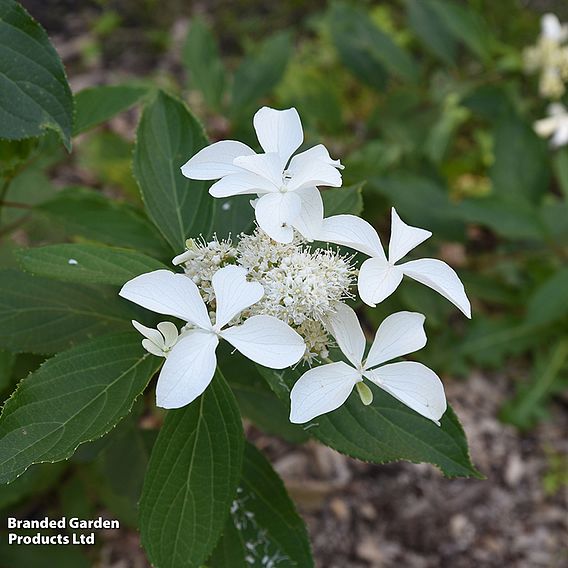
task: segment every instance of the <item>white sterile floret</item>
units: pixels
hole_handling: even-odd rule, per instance
[[[227,266],[217,271],[211,280],[216,302],[216,310],[213,324],[205,304],[195,283],[185,275],[163,270],[159,270],[141,275],[127,282],[120,291],[121,296],[151,311],[176,317],[189,323],[192,327],[183,333],[170,350],[159,376],[156,393],[158,406],[166,408],[178,408],[188,404],[201,395],[212,379],[216,368],[216,349],[220,338],[225,339],[246,357],[269,368],[282,369],[297,363],[305,353],[305,344],[301,337],[285,323],[273,317],[261,315],[249,318],[242,325],[228,326],[229,322],[262,298],[264,292],[260,284],[246,281],[246,269],[236,266]],[[148,338],[149,328],[136,327]],[[152,339],[160,344],[156,335]]]
[[[421,313],[399,312],[388,317],[381,323],[366,358],[364,358],[366,341],[355,312],[344,304],[338,306],[336,314],[329,319],[329,325],[340,349],[351,364],[336,362],[310,369],[300,377],[291,390],[291,407],[290,420],[294,423],[305,423],[320,415],[336,410],[346,401],[355,386],[367,379],[415,411],[438,424],[446,409],[446,399],[442,383],[437,375],[427,367],[417,362],[406,361],[384,364],[389,361],[421,349],[427,343],[423,327],[424,317]],[[368,405],[367,391],[372,399],[372,392],[367,387],[360,390],[364,402]]]
[[[298,230],[306,239],[312,240],[323,217],[323,202],[317,186],[341,187],[342,179],[338,170],[343,168],[339,160],[333,160],[324,145],[318,145],[293,156],[303,142],[304,137],[300,118],[295,108],[280,111],[263,106],[254,116],[253,123],[260,144],[265,153],[257,154],[249,146],[237,141],[221,141],[204,148],[191,158],[181,169],[183,175],[191,179],[202,180],[219,180],[208,190],[212,196],[220,198],[245,194],[257,195],[259,199],[252,201],[258,225],[275,240],[284,243],[291,243],[294,237],[294,229]]]
[[[565,106],[559,103],[554,103],[548,106],[548,117],[534,122],[534,128],[537,134],[543,138],[550,138],[550,143],[551,147],[556,148],[566,145],[568,142],[568,111]]]
[[[211,283],[214,274],[220,268],[229,264],[233,264],[236,256],[236,249],[234,248],[230,239],[222,240],[218,240],[215,235],[212,241],[207,242],[203,239],[188,239],[186,242],[186,251],[178,255],[172,260],[172,264],[177,265],[183,264],[185,272],[199,288],[203,299],[208,303],[214,300],[214,294]]]
[[[142,341],[142,345],[146,351],[154,355],[162,357],[166,357],[177,342],[179,335],[177,327],[172,322],[162,322],[157,325],[157,329],[147,327],[132,319],[132,323],[136,330],[140,332],[145,337]]]
[[[443,261],[428,258],[395,264],[409,252],[431,236],[431,232],[405,224],[392,207],[392,216],[391,233],[387,259],[377,232],[367,221],[352,215],[338,215],[324,219],[318,240],[344,245],[370,256],[360,267],[358,281],[358,290],[362,301],[373,307],[391,295],[399,285],[405,275],[433,289],[453,303],[470,319],[471,307],[462,283],[454,270]]]

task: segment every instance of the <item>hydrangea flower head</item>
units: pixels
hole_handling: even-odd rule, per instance
[[[324,145],[318,145],[293,156],[303,142],[304,137],[300,118],[295,108],[278,111],[264,106],[255,114],[253,122],[258,139],[264,153],[258,154],[248,146],[238,141],[221,141],[204,148],[188,160],[181,168],[183,175],[191,179],[202,180],[220,180],[213,184],[209,191],[212,196],[220,198],[245,194],[254,194],[259,197],[254,203],[256,219],[260,227],[275,241],[286,243],[292,242],[295,228],[307,239],[313,239],[323,216],[323,202],[317,186],[341,187],[342,181],[339,171],[343,167],[338,160],[332,160]]]

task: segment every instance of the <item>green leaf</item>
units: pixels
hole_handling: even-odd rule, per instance
[[[522,199],[514,199],[509,196],[502,197],[498,196],[487,196],[489,197],[467,199],[461,202],[457,209],[460,217],[467,221],[487,226],[498,234],[509,239],[531,239],[542,240],[545,235],[545,227],[533,205]]]
[[[560,319],[565,318],[568,314],[568,302],[567,298],[568,282],[568,268],[561,268],[556,273],[540,286],[536,290],[529,299],[527,306],[527,311],[526,320],[529,325],[547,325]]]
[[[364,181],[355,185],[347,187],[328,189],[322,192],[322,196],[324,204],[325,217],[342,214],[362,215],[363,205],[362,189],[365,183]]]
[[[96,335],[129,329],[130,321],[138,312],[118,297],[115,290],[104,289],[60,283],[11,270],[0,271],[0,346],[15,352],[29,352],[43,354],[53,353],[68,348]]]
[[[10,383],[12,372],[15,362],[16,358],[16,354],[4,350],[0,350],[0,393],[8,387]]]
[[[185,162],[208,143],[202,127],[183,103],[160,91],[152,102],[145,108],[138,128],[133,167],[148,214],[174,250],[179,252],[184,249],[186,239],[190,236],[209,235],[214,208],[214,200],[208,193],[208,183],[201,181],[189,180],[182,175],[180,169]]]
[[[549,183],[548,152],[546,142],[538,138],[531,127],[512,113],[506,113],[496,124],[494,132],[494,151],[495,159],[490,173],[495,194],[514,199],[522,199],[537,204],[547,190]]]
[[[242,232],[250,234],[255,228],[255,217],[254,210],[250,203],[251,199],[251,195],[237,195],[221,200],[216,207],[213,223],[213,232],[220,238],[226,238],[230,236],[234,239]]]
[[[435,12],[443,25],[453,34],[454,38],[467,46],[471,52],[477,55],[481,59],[485,61],[489,60],[491,56],[491,52],[490,48],[492,39],[486,24],[478,14],[466,6],[459,3],[447,0],[420,0],[429,6]]]
[[[364,11],[344,3],[337,2],[332,5],[329,17],[332,37],[341,59],[348,69],[369,85],[379,90],[384,88],[387,78],[387,71],[403,80],[412,81],[418,79],[418,69],[413,59],[386,34],[374,24]]]
[[[405,460],[417,463],[426,462],[438,466],[446,477],[481,477],[470,461],[467,443],[463,430],[453,410],[449,407],[442,418],[440,427],[412,410],[373,384],[367,383],[373,393],[373,402],[368,406],[363,405],[355,391],[350,396],[345,404],[337,410],[316,418],[304,426],[310,434],[337,451],[362,460],[377,463]],[[304,371],[300,369],[276,372],[259,366],[261,372],[278,395],[289,402],[289,390]]]
[[[565,198],[568,199],[568,148],[564,147],[557,149],[553,157],[553,168],[559,184]]]
[[[235,495],[241,472],[244,439],[239,411],[232,393],[222,374],[218,372],[203,395],[191,404],[181,409],[169,411],[152,452],[140,504],[140,526],[142,542],[151,563],[162,568],[199,567],[209,557],[219,537]]]
[[[242,477],[223,536],[216,549],[209,564],[214,568],[232,568],[236,566],[296,566],[304,568],[311,568],[313,564],[307,532],[303,521],[296,511],[281,480],[263,455],[252,444],[247,443],[245,448]]]
[[[9,482],[20,476],[31,464],[64,460],[73,454],[79,444],[101,437],[114,427],[128,412],[162,362],[144,351],[140,344],[140,337],[136,334],[129,333],[98,338],[55,356],[42,365],[39,369],[21,381],[17,389],[4,406],[0,421],[0,484]]]
[[[35,495],[39,495],[52,487],[58,481],[67,465],[59,462],[58,464],[39,464],[30,468],[23,474],[8,485],[0,485],[0,509],[5,509]]]
[[[13,0],[0,0],[0,137],[15,140],[42,135],[47,128],[56,131],[64,143],[67,149],[71,150],[71,138],[73,119],[73,100],[63,66],[45,31],[26,11],[19,3]]]
[[[212,108],[216,110],[220,109],[225,88],[226,80],[224,65],[220,57],[218,45],[210,29],[201,18],[196,17],[192,20],[182,53],[182,60],[191,75],[191,85],[200,90],[206,103]]]
[[[246,358],[225,342],[222,342],[217,351],[218,365],[229,384],[238,402],[242,415],[250,420],[263,431],[281,437],[290,442],[299,443],[306,441],[309,437],[302,427],[289,421],[289,412],[287,406],[274,394],[258,371],[255,364]]]
[[[101,499],[104,505],[125,524],[136,529],[138,520],[138,506],[149,459],[149,452],[145,440],[145,435],[152,435],[155,431],[141,430],[132,416],[133,412],[129,417],[122,421],[113,434],[109,444],[105,446],[93,464],[97,475],[92,482],[96,484]]]
[[[171,250],[155,227],[140,211],[129,205],[111,200],[92,190],[77,187],[64,189],[54,198],[41,204],[37,209],[62,223],[71,235],[107,244],[137,249],[156,257],[169,259],[171,255]]]
[[[140,274],[160,269],[169,269],[165,265],[144,254],[127,249],[89,244],[60,244],[22,250],[16,253],[22,267],[27,271],[33,274],[58,280],[91,284],[102,284],[121,285]]]
[[[450,65],[455,64],[457,45],[452,33],[447,29],[436,10],[435,2],[431,0],[405,0],[406,7],[409,24],[416,34],[424,44],[433,54],[446,63]]]
[[[242,61],[235,73],[232,91],[232,111],[236,114],[242,114],[264,97],[269,94],[280,81],[284,73],[292,51],[292,44],[290,35],[286,32],[279,32],[270,37],[260,44],[254,52],[247,55]]]
[[[124,85],[111,85],[109,86],[98,86],[85,89],[81,91],[75,96],[76,112],[76,117],[74,133],[76,135],[92,128],[108,120],[114,116],[126,110],[135,104],[149,91],[143,87]]]

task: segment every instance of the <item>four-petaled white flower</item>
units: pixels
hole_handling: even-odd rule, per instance
[[[337,215],[325,219],[317,239],[350,247],[371,257],[361,264],[358,280],[358,289],[361,299],[367,304],[373,307],[391,295],[399,285],[405,275],[435,290],[459,308],[467,317],[471,317],[471,308],[462,283],[454,270],[443,261],[428,258],[410,261],[399,265],[395,264],[410,251],[431,236],[431,232],[404,224],[393,207],[388,259],[385,254],[378,233],[367,221],[352,215]]]
[[[132,323],[136,330],[140,332],[145,338],[142,342],[142,346],[150,353],[156,356],[162,357],[166,357],[177,342],[179,335],[177,328],[172,322],[162,322],[157,325],[157,329],[147,327],[132,319]]]
[[[170,349],[160,374],[157,386],[157,405],[166,408],[178,408],[188,404],[201,395],[212,379],[216,368],[216,349],[222,337],[248,358],[264,366],[277,369],[286,368],[298,362],[304,354],[305,344],[301,337],[285,323],[272,316],[259,315],[251,317],[240,325],[226,326],[243,310],[258,302],[265,292],[259,283],[253,283],[246,280],[247,271],[243,267],[227,266],[217,271],[211,280],[217,306],[213,324],[210,318],[206,306],[200,295],[198,288],[189,277],[166,270],[159,270],[141,275],[127,282],[120,291],[121,296],[154,312],[179,318],[189,323],[188,327]],[[162,326],[165,340],[169,345],[170,331]],[[139,329],[148,339],[148,328]],[[155,335],[154,339],[161,348],[161,342]]]
[[[565,106],[559,103],[554,103],[548,106],[548,117],[534,122],[534,128],[537,134],[543,138],[550,138],[550,144],[554,149],[568,144],[568,112]]]
[[[336,314],[330,318],[329,325],[339,347],[351,364],[336,362],[313,368],[302,375],[291,390],[291,407],[290,420],[294,423],[305,423],[320,415],[336,410],[346,401],[355,386],[366,378],[415,411],[438,424],[446,409],[446,400],[442,383],[437,375],[427,367],[417,362],[405,361],[382,365],[386,362],[421,349],[427,343],[423,327],[424,315],[411,312],[398,312],[387,317],[378,328],[374,341],[365,360],[364,356],[366,341],[355,312],[345,304],[340,304]]]
[[[313,240],[323,217],[323,204],[318,185],[340,187],[342,183],[341,175],[338,170],[343,168],[339,160],[333,160],[324,146],[320,144],[292,157],[303,141],[303,132],[300,118],[295,108],[280,111],[263,106],[255,115],[253,122],[259,142],[265,153],[257,155],[249,146],[237,141],[222,141],[214,143],[198,152],[181,169],[183,175],[191,179],[202,180],[220,179],[208,190],[212,196],[220,198],[245,194],[256,194],[260,198],[254,202],[256,219],[260,227],[274,240],[283,243],[292,242],[295,227],[307,240]]]

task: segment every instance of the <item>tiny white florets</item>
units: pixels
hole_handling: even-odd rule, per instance
[[[292,243],[287,244],[276,242],[260,229],[256,229],[252,235],[241,234],[235,247],[231,241],[214,239],[210,243],[191,239],[187,242],[188,250],[174,259],[174,264],[183,264],[185,272],[200,288],[203,299],[210,304],[214,303],[214,295],[211,283],[212,276],[219,268],[229,264],[238,264],[248,270],[248,280],[262,284],[265,292],[263,298],[241,314],[242,320],[255,315],[268,315],[273,316],[293,327],[306,340],[307,350],[304,358],[307,362],[327,357],[329,337],[321,323],[327,316],[334,312],[336,304],[352,296],[350,289],[354,282],[356,273],[350,258],[328,249],[316,249],[312,251],[302,238],[297,235]]]

